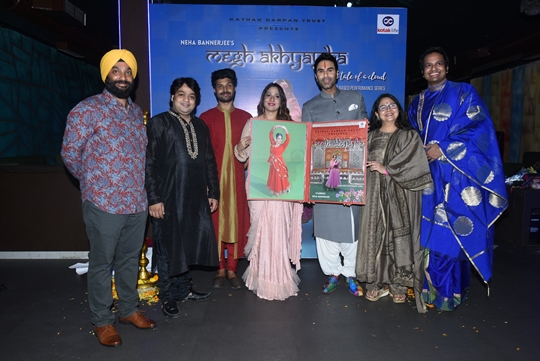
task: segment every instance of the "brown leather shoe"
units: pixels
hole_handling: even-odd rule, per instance
[[[119,322],[123,324],[131,324],[140,329],[152,329],[156,327],[157,323],[143,315],[141,311],[137,311],[130,316],[126,318],[119,317]]]
[[[239,277],[234,277],[229,279],[231,286],[234,289],[238,289],[242,288],[242,282]]]
[[[105,346],[110,347],[114,347],[122,345],[122,341],[118,333],[115,328],[112,324],[108,324],[102,327],[94,326],[94,331],[100,343]]]
[[[216,276],[213,281],[213,287],[216,288],[222,288],[224,286],[225,282],[225,277],[223,276]]]

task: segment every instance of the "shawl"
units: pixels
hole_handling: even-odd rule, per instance
[[[493,224],[504,211],[508,204],[502,163],[493,124],[485,106],[472,85],[448,81],[435,88],[424,90],[412,103],[408,113],[411,123],[418,129],[425,144],[438,144],[443,155],[429,165],[435,186],[425,190],[423,196],[423,219],[421,239],[421,246],[451,257],[469,260],[486,283],[490,280],[492,273],[493,247]]]
[[[422,313],[427,310],[421,296],[423,281],[423,252],[420,247],[421,190],[432,186],[432,180],[421,140],[415,130],[397,129],[390,137],[384,149],[382,163],[388,172],[388,176],[373,171],[367,174],[367,193],[366,204],[363,216],[356,268],[357,278],[368,283],[398,284],[414,288],[418,312]],[[368,139],[370,152],[376,146],[376,132],[369,132]]]

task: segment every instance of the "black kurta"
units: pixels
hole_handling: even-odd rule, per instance
[[[217,167],[208,129],[204,122],[199,118],[192,116],[191,121],[194,125],[198,147],[198,155],[196,159],[191,158],[187,150],[185,133],[178,119],[167,111],[151,118],[147,125],[148,143],[146,165],[146,185],[149,206],[163,202],[165,211],[164,219],[155,220],[163,236],[153,240],[161,243],[167,252],[169,260],[169,275],[176,275],[188,271],[190,265],[218,266],[217,245],[208,198],[219,200],[219,185]],[[193,143],[188,123],[186,123],[192,147]]]

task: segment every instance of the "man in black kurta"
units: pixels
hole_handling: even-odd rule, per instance
[[[151,118],[147,126],[148,141],[146,165],[146,187],[149,203],[149,213],[153,218],[155,265],[158,269],[160,296],[163,311],[166,316],[175,318],[180,315],[176,301],[191,300],[198,301],[208,299],[210,293],[197,292],[191,288],[190,265],[218,266],[217,244],[211,215],[218,207],[219,185],[216,161],[210,139],[208,128],[202,120],[194,116],[194,110],[200,102],[200,87],[193,78],[180,78],[173,81],[170,90],[170,110]]]

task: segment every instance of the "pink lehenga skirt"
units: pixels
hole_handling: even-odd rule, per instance
[[[298,286],[300,282],[297,272],[300,268],[301,232],[301,220],[303,207],[300,203],[281,201],[249,201],[251,220],[251,225],[248,235],[248,243],[244,251],[248,257],[249,265],[242,277],[248,289],[254,292],[258,297],[268,300],[284,300],[291,296],[296,296],[299,290]]]

